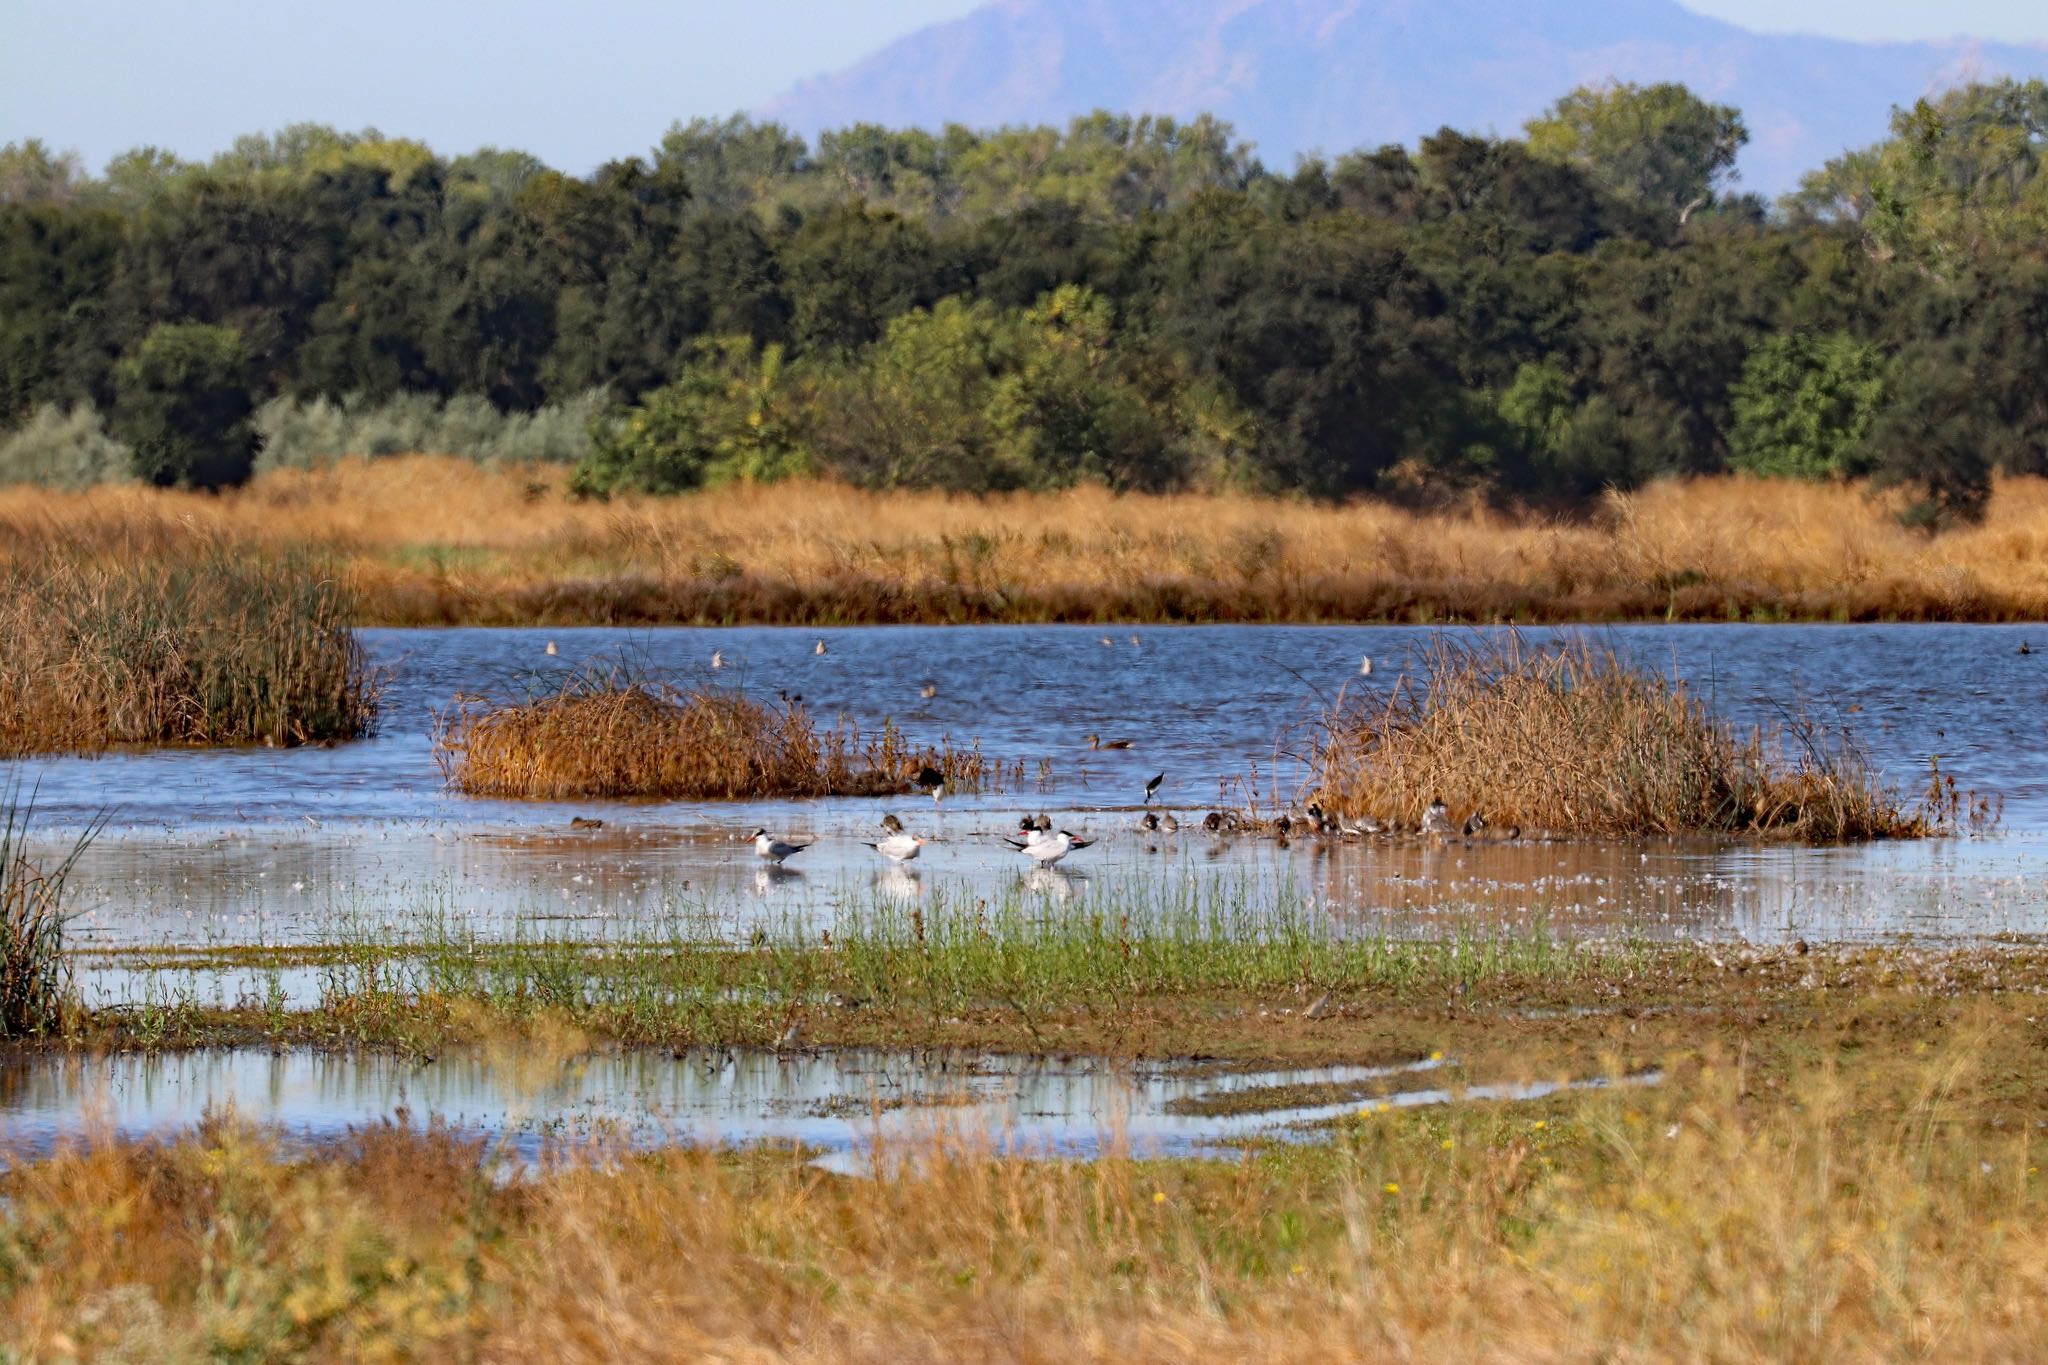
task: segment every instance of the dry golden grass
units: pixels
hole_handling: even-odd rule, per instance
[[[16,536],[0,556],[0,755],[93,750],[120,744],[298,744],[354,738],[368,730],[376,712],[378,685],[351,624],[355,601],[341,583],[301,552],[256,558],[224,549],[214,537],[181,537],[168,551],[139,554],[124,536],[83,538]]]
[[[511,701],[467,697],[436,722],[434,741],[436,759],[451,786],[470,795],[535,799],[608,798],[719,799],[880,795],[908,791],[922,772],[936,772],[950,788],[978,790],[1002,777],[977,749],[915,749],[892,725],[866,743],[849,721],[822,730],[798,701],[769,705],[732,690],[705,686],[679,687],[603,666],[567,677],[553,693]]]
[[[2048,1289],[2048,1228],[2028,1134],[1971,1121],[1950,1098],[1972,1064],[1968,1037],[1919,1062],[1878,1114],[1852,1079],[1813,1065],[1782,1091],[1738,1062],[1704,1063],[1681,1086],[1587,1094],[1538,1106],[1484,1106],[1358,1118],[1330,1146],[1233,1162],[1158,1165],[1113,1157],[1093,1166],[984,1159],[969,1145],[936,1141],[924,1158],[881,1180],[833,1178],[772,1153],[735,1161],[687,1151],[625,1160],[608,1170],[573,1161],[495,1182],[479,1145],[375,1127],[313,1158],[290,1158],[229,1120],[168,1146],[91,1143],[0,1176],[0,1341],[28,1359],[349,1359],[861,1361],[1472,1360],[2020,1359],[2038,1353],[2039,1305]]]
[[[198,532],[247,550],[317,549],[346,561],[365,624],[690,621],[837,622],[1260,620],[1904,619],[2011,620],[2048,618],[2048,480],[2003,479],[1983,524],[1932,537],[1899,526],[1890,504],[1858,488],[1730,478],[1660,485],[1607,499],[1583,519],[1512,518],[1480,508],[1424,514],[1373,501],[1338,507],[1246,496],[1116,496],[1098,489],[981,499],[933,493],[868,493],[828,484],[733,486],[682,498],[575,502],[561,470],[491,470],[449,457],[406,457],[271,474],[221,497],[127,488],[64,493],[18,487],[0,491],[0,555],[55,528],[170,555]]]
[[[1923,836],[1935,830],[1936,817],[1965,815],[1960,794],[1937,808],[1911,812],[1847,743],[1812,726],[1740,734],[1684,686],[1580,639],[1544,649],[1512,637],[1474,646],[1439,637],[1423,651],[1414,679],[1404,676],[1388,696],[1368,702],[1341,701],[1316,735],[1321,780],[1315,798],[1330,815],[1416,829],[1432,800],[1442,798],[1458,823],[1475,812],[1493,825],[1593,836],[1700,833],[1752,833],[1821,840]]]

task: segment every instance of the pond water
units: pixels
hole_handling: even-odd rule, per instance
[[[516,1156],[531,1160],[545,1145],[614,1141],[640,1146],[797,1142],[819,1153],[818,1164],[852,1173],[875,1169],[876,1160],[940,1139],[998,1153],[1090,1157],[1112,1148],[1136,1155],[1213,1154],[1230,1138],[1300,1138],[1302,1126],[1355,1112],[1365,1103],[1397,1109],[1462,1101],[1531,1099],[1565,1088],[1612,1084],[1605,1077],[1452,1085],[1443,1060],[1230,1074],[1211,1067],[991,1055],[847,1050],[783,1055],[758,1050],[616,1051],[564,1060],[453,1053],[424,1064],[384,1054],[252,1049],[87,1058],[48,1052],[0,1058],[0,1161],[45,1152],[68,1137],[171,1135],[226,1107],[297,1142],[320,1142],[389,1117],[419,1127],[434,1117],[464,1132],[494,1137]],[[1298,1086],[1337,1087],[1301,1105]]]
[[[323,942],[349,926],[401,926],[426,913],[484,930],[570,932],[683,909],[710,913],[738,935],[762,920],[938,891],[1028,895],[1067,905],[1132,885],[1232,879],[1255,895],[1284,886],[1348,926],[1416,933],[1475,918],[1510,925],[1540,920],[1570,933],[1761,939],[1963,938],[2048,932],[2047,628],[1966,626],[1730,626],[1604,627],[1590,633],[1648,664],[1681,674],[1737,721],[1773,721],[1795,707],[1844,729],[1903,790],[1918,790],[1932,754],[1966,786],[2003,797],[2006,822],[1995,836],[1833,849],[1708,842],[1457,844],[1216,841],[1193,829],[1164,840],[1133,828],[1146,777],[1164,772],[1159,804],[1188,816],[1243,797],[1251,774],[1264,792],[1295,792],[1298,727],[1340,688],[1386,690],[1436,631],[1404,627],[946,628],[366,631],[366,644],[389,680],[377,735],[328,749],[155,752],[0,764],[0,777],[35,785],[38,823],[50,836],[108,810],[114,823],[84,859],[73,887],[83,947]],[[658,670],[803,698],[823,720],[844,713],[869,730],[891,718],[920,743],[945,737],[1026,766],[1025,790],[979,796],[751,803],[523,803],[462,798],[445,791],[429,743],[433,719],[458,692],[519,693],[600,659],[625,656]],[[1071,874],[1025,878],[1000,837],[1020,809],[1047,810],[1102,841],[1066,861]],[[885,869],[865,845],[886,808],[935,841],[910,869]],[[758,826],[819,841],[780,873],[764,869],[736,836]],[[1089,733],[1134,742],[1130,751],[1089,751]],[[575,815],[603,819],[601,831],[569,831]]]

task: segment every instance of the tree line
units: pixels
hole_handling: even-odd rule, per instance
[[[206,488],[246,479],[261,445],[258,408],[364,413],[380,404],[471,403],[508,416],[581,410],[576,487],[593,495],[812,473],[869,485],[1021,490],[1096,481],[1131,490],[1232,486],[1336,498],[1362,492],[1568,500],[1666,475],[1739,470],[1790,477],[1869,477],[1914,489],[1913,514],[1933,523],[1978,511],[1995,470],[2048,474],[2048,85],[1992,80],[1896,109],[1887,138],[1820,167],[1775,205],[1738,191],[1732,168],[1747,135],[1739,112],[1672,84],[1574,89],[1512,138],[1457,132],[1270,169],[1221,121],[1089,115],[1066,127],[924,132],[860,125],[806,141],[744,116],[675,126],[651,152],[575,177],[500,148],[448,159],[413,141],[306,125],[245,139],[204,165],[144,147],[92,174],[34,141],[0,148],[0,426],[91,446],[75,465]]]

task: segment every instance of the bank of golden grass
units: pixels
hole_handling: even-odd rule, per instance
[[[1478,813],[1492,826],[1591,836],[1758,834],[1818,840],[1914,837],[1935,832],[1938,820],[1967,819],[1972,812],[1961,795],[1935,793],[1920,809],[1910,809],[1841,735],[1795,719],[1774,730],[1737,731],[1688,687],[1581,638],[1542,648],[1513,637],[1475,645],[1437,637],[1388,692],[1341,696],[1317,729],[1318,800],[1328,812],[1346,820],[1369,818],[1413,831],[1432,801],[1441,797],[1457,822]]]
[[[586,798],[736,799],[770,797],[876,796],[907,791],[926,769],[939,773],[951,788],[975,790],[999,784],[1003,774],[976,749],[915,748],[892,725],[866,741],[849,721],[822,728],[799,701],[759,701],[737,690],[706,685],[681,686],[603,666],[569,676],[551,691],[518,700],[467,695],[436,720],[435,757],[449,786],[468,795],[556,800]]]
[[[1368,499],[1340,507],[1243,495],[1115,496],[1097,489],[980,499],[932,493],[870,493],[816,482],[729,487],[681,498],[578,502],[567,496],[565,469],[491,470],[449,457],[405,457],[270,474],[220,497],[126,487],[66,494],[27,488],[0,489],[0,553],[51,528],[175,558],[198,532],[251,552],[310,548],[346,563],[362,624],[508,623],[1098,621],[1997,620],[2048,619],[2048,480],[2001,479],[1983,524],[1932,537],[1899,525],[1893,504],[1858,487],[1730,478],[1669,483],[1606,499],[1582,517],[1508,516],[1479,507],[1423,514]]]
[[[1330,1144],[1213,1162],[1149,1162],[1116,1155],[1091,1166],[990,1158],[970,1143],[935,1137],[921,1159],[880,1180],[828,1177],[791,1155],[627,1154],[599,1166],[571,1158],[497,1177],[482,1144],[377,1126],[315,1154],[292,1154],[225,1117],[170,1145],[92,1141],[0,1175],[0,1340],[25,1359],[938,1360],[1984,1359],[2031,1356],[2048,1279],[2048,1226],[2029,1122],[2000,1128],[1967,1102],[1979,1038],[1964,1015],[1961,1036],[1874,1084],[1850,1061],[1763,1075],[1738,1056],[1700,1055],[1655,1088],[1578,1093],[1533,1105],[1483,1105],[1369,1114],[1339,1124]]]
[[[168,543],[151,536],[138,546],[116,531],[81,539],[61,534],[23,534],[0,553],[0,755],[96,750],[115,745],[301,744],[353,738],[365,732],[375,716],[377,687],[351,623],[355,596],[302,550],[253,557],[215,537],[186,535]]]

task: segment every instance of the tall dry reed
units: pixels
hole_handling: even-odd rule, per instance
[[[1334,816],[1416,829],[1433,800],[1445,801],[1456,822],[1476,813],[1490,823],[1582,835],[1754,833],[1820,840],[1913,836],[1931,832],[1930,817],[1907,810],[1854,748],[1807,725],[1739,733],[1685,686],[1582,639],[1542,648],[1513,637],[1474,645],[1439,635],[1386,696],[1341,698],[1315,737],[1320,773],[1316,799]]]
[[[209,539],[188,537],[151,552],[119,553],[114,545],[53,540],[0,563],[0,754],[97,750],[110,745],[259,743],[284,746],[353,738],[366,732],[374,718],[378,687],[351,622],[356,601],[340,582],[304,552],[253,558]]]
[[[1005,775],[976,749],[914,748],[892,724],[867,741],[848,721],[822,729],[799,700],[757,701],[738,691],[705,685],[683,686],[602,662],[566,678],[551,691],[530,698],[493,700],[468,693],[437,719],[433,741],[438,764],[450,786],[469,795],[554,800],[585,798],[723,799],[889,794],[907,790],[927,771],[937,773],[950,789],[979,790],[999,783]]]
[[[30,488],[0,489],[0,559],[26,529],[56,523],[83,538],[131,544],[143,555],[182,554],[195,528],[247,554],[311,549],[345,565],[361,624],[1070,621],[1547,621],[1641,619],[2039,620],[2048,617],[2048,479],[2002,478],[1982,524],[1931,537],[1898,524],[1895,505],[1861,487],[1731,478],[1662,483],[1609,498],[1577,518],[1505,513],[1479,505],[1423,513],[1368,499],[1341,506],[1241,495],[1116,496],[1099,489],[982,498],[922,492],[873,493],[817,482],[725,487],[683,497],[576,502],[561,468],[490,469],[449,457],[396,457],[274,472],[220,497],[130,487],[66,493]]]

